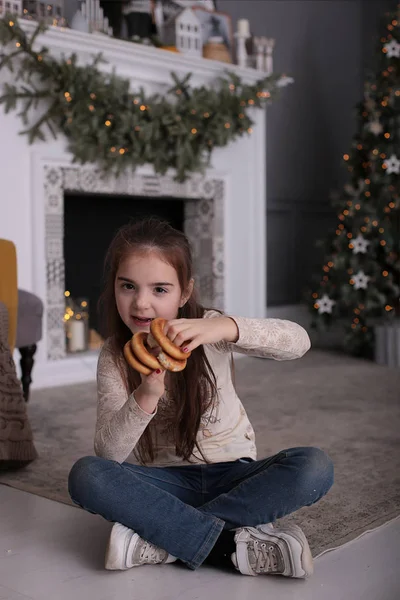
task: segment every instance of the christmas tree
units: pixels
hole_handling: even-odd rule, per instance
[[[373,76],[369,76],[364,88],[364,99],[356,106],[357,124],[350,151],[343,158],[349,173],[349,180],[344,189],[333,201],[338,213],[338,223],[336,229],[322,245],[325,257],[322,271],[307,299],[312,315],[312,327],[322,330],[334,322],[345,323],[345,350],[352,354],[372,358],[374,345],[374,325],[386,319],[393,319],[400,315],[399,304],[400,272],[400,201],[399,197],[400,149],[400,4],[396,13],[385,15],[384,24],[385,31],[379,41],[377,52],[377,68]]]

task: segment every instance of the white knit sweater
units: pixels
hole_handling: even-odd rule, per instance
[[[210,462],[225,462],[244,457],[256,458],[256,450],[254,430],[233,385],[231,369],[231,353],[236,352],[250,356],[280,360],[298,359],[310,349],[310,341],[307,332],[298,324],[285,320],[232,317],[238,326],[239,337],[236,343],[223,342],[204,346],[207,357],[216,376],[218,393],[213,411],[203,415],[197,436],[197,442],[203,453]],[[147,426],[152,421],[157,433],[156,457],[152,466],[169,466],[189,463],[176,456],[169,418],[172,400],[165,395],[160,399],[156,413],[148,414],[141,409],[135,401],[134,394],[128,395],[121,376],[106,341],[99,356],[97,376],[98,392],[98,405],[95,438],[95,452],[99,456],[119,462],[126,461],[136,463],[135,457],[131,454]],[[217,311],[207,311],[203,318],[212,318],[222,316]],[[194,449],[192,462],[199,463],[205,462]]]

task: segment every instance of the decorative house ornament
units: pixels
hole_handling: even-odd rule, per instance
[[[22,17],[23,11],[23,0],[0,0],[0,17],[4,16],[8,13],[14,14]]]
[[[48,2],[44,2],[41,0],[23,0],[23,13],[25,17],[46,23],[52,25],[57,25],[64,21],[64,0],[51,0]]]
[[[109,24],[108,18],[104,16],[104,12],[100,5],[100,0],[83,0],[79,9],[74,16],[71,23],[71,28],[82,31],[92,33],[104,33],[110,36],[113,36],[113,31]]]
[[[162,30],[162,40],[164,45],[169,46],[175,46],[178,51],[189,55],[201,57],[203,44],[202,41],[202,33],[200,20],[198,18],[195,11],[190,8],[185,8],[177,15],[172,17],[164,23]]]

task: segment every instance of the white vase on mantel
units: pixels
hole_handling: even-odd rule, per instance
[[[82,13],[80,7],[75,13],[71,21],[70,28],[85,33],[89,33],[89,23],[85,18]]]

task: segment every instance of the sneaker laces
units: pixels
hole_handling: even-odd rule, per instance
[[[249,544],[249,550],[254,556],[254,561],[251,560],[251,568],[257,573],[274,573],[278,572],[279,562],[276,545],[271,543],[267,543],[256,540],[252,540]],[[251,555],[248,556],[251,559]]]
[[[166,552],[157,547],[152,544],[145,542],[142,547],[140,553],[140,558],[141,562],[157,564],[161,562],[166,558],[165,556]]]

